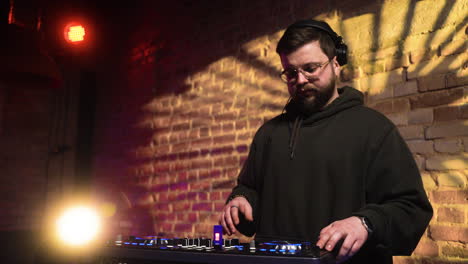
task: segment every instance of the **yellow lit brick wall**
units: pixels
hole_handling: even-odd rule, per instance
[[[151,86],[152,93],[143,95],[133,109],[133,115],[121,112],[120,116],[126,115],[127,124],[119,124],[120,128],[131,132],[118,138],[139,142],[123,149],[98,148],[97,159],[112,162],[115,150],[131,154],[119,162],[119,168],[126,169],[114,190],[114,203],[118,204],[114,222],[114,233],[135,234],[163,234],[169,236],[210,236],[213,225],[217,223],[217,215],[235,182],[242,164],[246,157],[252,137],[261,124],[281,112],[288,96],[286,88],[276,75],[282,67],[275,52],[276,45],[285,27],[296,19],[315,18],[326,20],[343,36],[350,49],[350,64],[343,68],[342,81],[366,93],[366,104],[388,116],[398,127],[413,153],[421,172],[426,190],[434,207],[434,217],[413,256],[395,258],[396,263],[414,264],[445,263],[465,263],[468,259],[468,185],[468,106],[468,65],[466,16],[468,9],[466,0],[449,1],[431,0],[420,1],[400,0],[371,1],[324,1],[320,4],[301,1],[287,4],[279,1],[253,1],[250,5],[222,4],[194,10],[204,14],[191,19],[190,36],[177,41],[161,34],[144,34],[147,29],[143,29],[128,56],[130,63],[128,76],[140,71],[139,79],[150,80],[142,83]],[[112,181],[111,168],[96,167],[102,186]],[[143,92],[135,91],[134,83],[127,85],[131,95],[140,96]],[[147,45],[140,46],[142,38]],[[135,102],[130,96],[127,100]]]

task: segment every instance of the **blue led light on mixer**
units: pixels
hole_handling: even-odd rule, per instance
[[[244,246],[240,245],[233,245],[235,246],[231,246],[239,250],[240,251],[242,251],[244,248]]]
[[[274,242],[268,242],[262,243],[266,245],[279,246],[283,245],[294,246],[299,246],[303,245],[301,243],[295,244],[287,243],[272,241]]]

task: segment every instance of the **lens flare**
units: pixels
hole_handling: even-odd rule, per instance
[[[61,240],[67,244],[76,246],[85,244],[89,242],[96,237],[100,227],[100,220],[98,214],[90,208],[82,207],[75,207],[77,208],[72,208],[64,212],[64,213],[57,221],[58,234]]]

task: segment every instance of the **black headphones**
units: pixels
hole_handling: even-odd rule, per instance
[[[288,27],[287,30],[294,28],[312,27],[323,31],[327,33],[332,39],[335,45],[336,54],[338,63],[342,66],[347,64],[347,45],[343,41],[342,37],[336,34],[332,29],[326,22],[308,19],[309,20],[301,20],[296,22]]]

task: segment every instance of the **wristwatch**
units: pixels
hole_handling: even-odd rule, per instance
[[[367,231],[369,235],[370,234],[374,231],[371,229],[371,225],[369,221],[366,217],[362,216],[360,217],[359,217],[361,221],[362,224]]]

